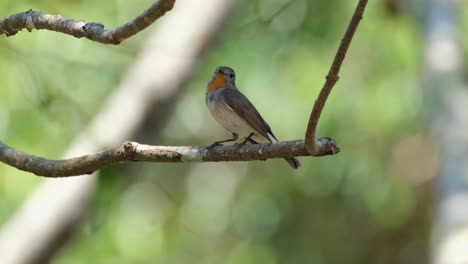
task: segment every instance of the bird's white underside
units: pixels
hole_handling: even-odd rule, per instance
[[[247,138],[251,133],[255,133],[251,138],[259,143],[265,143],[278,142],[272,135],[268,134],[269,138],[266,138],[263,136],[256,130],[245,120],[238,115],[228,106],[223,102],[217,102],[217,100],[211,100],[213,101],[206,103],[212,115],[219,124],[229,131],[237,134],[242,137]]]

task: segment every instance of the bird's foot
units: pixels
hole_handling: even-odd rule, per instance
[[[234,145],[238,146],[242,146],[246,144],[248,142],[252,143],[253,144],[256,142],[251,139],[251,137],[255,134],[251,133],[244,141],[240,143],[237,143]]]
[[[245,145],[246,143],[246,141],[242,141],[244,142],[232,144],[235,146],[240,147]]]
[[[219,142],[215,142],[213,143],[207,147],[210,148],[211,148],[219,146],[221,146],[225,145]]]

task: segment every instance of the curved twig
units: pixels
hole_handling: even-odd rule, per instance
[[[307,151],[313,155],[318,151],[317,147],[315,143],[316,130],[320,116],[330,92],[339,78],[339,73],[341,66],[353,37],[361,19],[364,11],[367,4],[368,0],[360,0],[358,3],[353,16],[349,24],[345,34],[338,49],[330,69],[326,77],[326,80],[314,104],[309,120],[305,138],[305,144]]]
[[[0,35],[12,36],[23,29],[30,31],[34,29],[44,29],[64,33],[79,38],[84,37],[91,40],[105,44],[119,44],[124,40],[136,34],[146,28],[168,11],[172,9],[176,0],[160,0],[153,3],[150,7],[137,17],[131,21],[113,30],[105,30],[103,24],[93,22],[87,23],[81,20],[66,19],[60,15],[51,15],[36,11],[31,10],[8,16],[0,20]]]
[[[264,160],[274,158],[282,158],[296,156],[311,156],[306,150],[302,140],[288,141],[271,144],[237,145],[208,147],[168,146],[150,146],[128,141],[121,145],[115,148],[93,154],[62,160],[50,160],[28,154],[10,147],[0,141],[0,161],[5,163],[18,169],[30,172],[40,176],[51,177],[63,177],[89,174],[97,170],[126,161],[167,162],[201,162],[234,161]],[[331,138],[317,138],[315,144],[319,147],[315,156],[321,156],[337,154],[339,149]]]

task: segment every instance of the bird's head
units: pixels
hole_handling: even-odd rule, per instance
[[[218,66],[220,67],[217,67],[209,83],[208,82],[207,92],[211,92],[218,89],[231,88],[236,88],[235,83],[235,73],[233,69],[228,67],[222,66]]]

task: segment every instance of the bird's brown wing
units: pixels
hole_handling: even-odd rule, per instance
[[[220,95],[226,105],[242,118],[246,120],[259,134],[268,139],[272,142],[269,135],[276,139],[269,126],[262,117],[257,110],[252,104],[239,90],[231,88],[224,88]],[[294,157],[284,158],[292,168],[296,169],[301,166],[298,160]]]
[[[239,90],[230,88],[225,88],[220,94],[222,99],[226,104],[229,107],[237,114],[242,118],[246,120],[253,128],[259,132],[259,134],[268,139],[271,138],[266,134],[269,134],[274,137],[274,136],[269,126],[256,109],[253,105]]]

